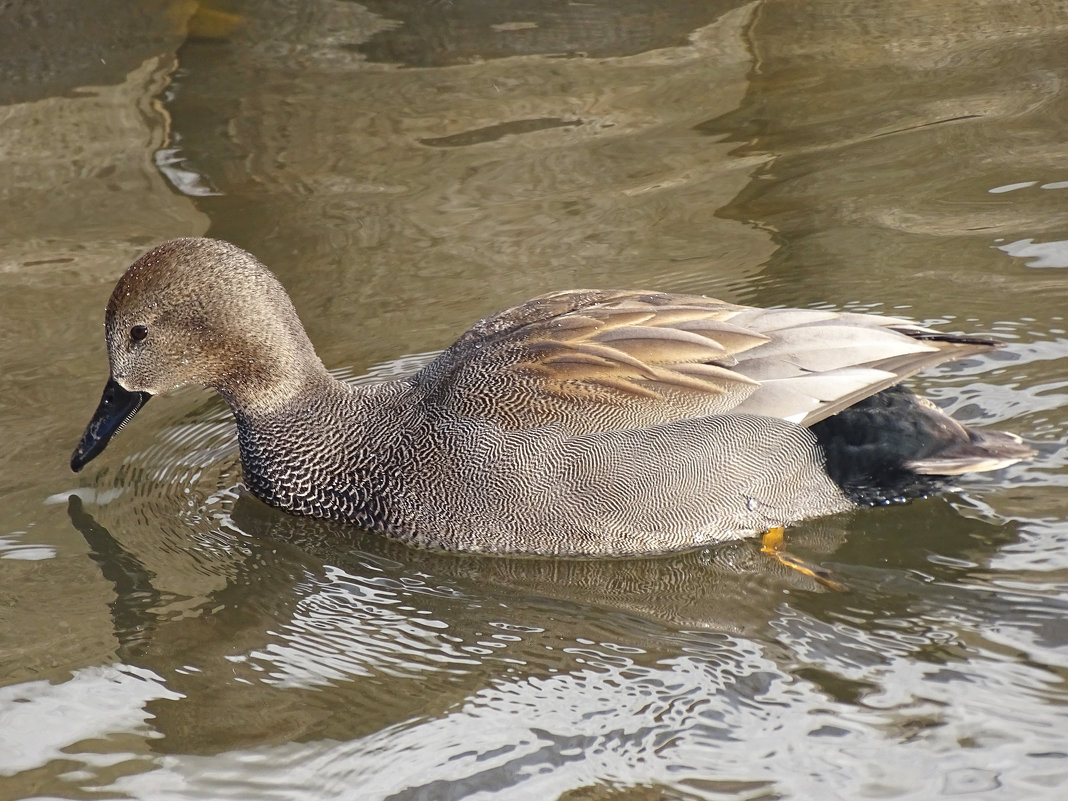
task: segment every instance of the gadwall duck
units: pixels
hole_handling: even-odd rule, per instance
[[[245,484],[262,501],[291,513],[347,521],[417,544],[464,551],[573,555],[656,553],[758,534],[808,518],[928,492],[944,476],[1003,467],[1033,454],[1015,435],[965,427],[896,383],[923,368],[998,347],[986,339],[940,333],[900,318],[822,310],[749,308],[702,297],[631,291],[574,290],[548,294],[480,320],[432,362],[409,378],[356,387],[334,379],[319,360],[282,285],[255,257],[231,244],[209,239],[177,239],[145,253],[120,279],[105,310],[110,380],[70,464],[76,472],[101,453],[113,435],[153,396],[187,384],[204,384],[220,393],[236,417]]]

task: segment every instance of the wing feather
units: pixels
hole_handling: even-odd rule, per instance
[[[411,380],[413,390],[423,393],[428,408],[447,407],[450,413],[486,419],[504,427],[525,428],[556,424],[576,433],[646,426],[683,418],[742,411],[810,425],[928,366],[995,347],[991,342],[945,335],[898,318],[818,309],[756,309],[708,298],[645,292],[578,290],[548,294],[481,320]]]

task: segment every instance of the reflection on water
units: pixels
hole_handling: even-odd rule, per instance
[[[94,0],[85,23],[51,28],[67,62],[35,56],[32,10],[0,11],[0,75],[18,75],[0,89],[1,219],[0,387],[7,459],[0,463],[0,796],[19,797],[486,799],[1057,798],[1068,777],[1068,526],[1064,508],[1066,415],[1064,95],[1068,9],[1063,4],[766,2],[569,4],[336,2],[160,3],[139,13]],[[631,560],[553,560],[463,556],[414,550],[363,532],[271,511],[242,491],[232,423],[219,402],[193,390],[150,404],[101,461],[74,479],[65,462],[105,378],[99,315],[116,276],[150,240],[206,231],[249,247],[279,272],[326,363],[356,382],[411,372],[480,315],[549,289],[582,286],[646,287],[714,294],[733,301],[880,310],[1001,338],[1006,349],[917,378],[927,395],[963,420],[1021,432],[1041,451],[1036,462],[965,480],[947,496],[812,521],[788,533],[791,551],[834,571],[848,591],[831,592],[742,541],[690,554]],[[113,20],[105,37],[90,20]]]
[[[741,3],[729,0],[681,0],[665,7],[634,0],[619,0],[611,4],[561,3],[530,4],[520,9],[506,0],[455,0],[449,3],[412,4],[396,0],[372,0],[364,4],[369,11],[391,22],[377,35],[365,42],[349,46],[372,61],[414,67],[441,67],[509,57],[531,55],[602,58],[635,55],[654,50],[685,45],[691,32],[712,22]]]

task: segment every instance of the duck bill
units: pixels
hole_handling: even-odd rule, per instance
[[[104,450],[112,437],[133,417],[152,396],[151,393],[129,391],[119,385],[112,377],[105,386],[101,400],[78,445],[71,458],[71,469],[76,473]]]

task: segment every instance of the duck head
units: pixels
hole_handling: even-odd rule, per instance
[[[200,384],[217,390],[236,412],[265,411],[285,401],[311,377],[326,374],[283,287],[271,273],[250,254],[227,242],[193,237],[166,242],[145,254],[128,268],[115,287],[106,309],[105,326],[110,375],[98,406],[70,461],[75,473],[103,451],[112,437],[154,396],[190,384]]]

